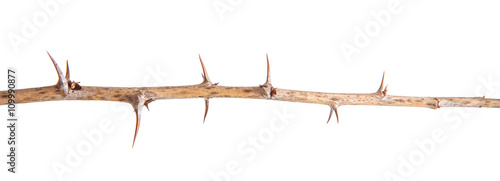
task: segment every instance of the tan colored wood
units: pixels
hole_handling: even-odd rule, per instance
[[[50,57],[55,67],[59,77],[58,81],[55,85],[51,86],[15,90],[15,104],[37,102],[68,100],[86,100],[109,101],[125,102],[131,104],[136,114],[136,128],[134,138],[134,143],[136,138],[140,123],[140,114],[143,107],[156,100],[169,99],[202,98],[206,99],[206,106],[205,117],[208,110],[208,98],[238,98],[261,99],[318,104],[326,105],[332,107],[330,117],[334,111],[337,116],[337,107],[347,105],[401,106],[410,107],[425,107],[435,109],[443,107],[475,107],[480,108],[484,107],[495,108],[500,108],[500,99],[493,99],[481,97],[423,97],[395,96],[387,94],[387,87],[384,88],[383,76],[381,84],[379,88],[376,92],[363,94],[347,93],[334,93],[314,92],[284,89],[273,87],[271,83],[269,63],[268,64],[267,78],[265,84],[253,87],[240,87],[218,86],[217,83],[213,84],[208,77],[207,72],[200,57],[203,73],[203,82],[197,85],[179,86],[149,87],[103,87],[81,86],[77,83],[70,80],[68,64],[65,76],[54,60]],[[8,105],[8,91],[0,91],[0,105]]]

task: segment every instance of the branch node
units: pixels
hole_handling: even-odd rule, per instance
[[[438,102],[436,102],[434,110],[435,109],[441,108],[440,107],[440,100],[438,98],[433,98]]]
[[[81,90],[82,88],[79,84],[80,82],[71,81],[70,83],[70,87],[72,91],[75,90]]]

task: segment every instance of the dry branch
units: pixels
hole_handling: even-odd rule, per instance
[[[359,94],[355,93],[330,93],[314,92],[282,89],[274,87],[271,83],[269,60],[267,58],[267,77],[266,81],[263,85],[252,87],[241,87],[219,86],[210,80],[202,60],[200,56],[203,73],[202,72],[203,82],[195,85],[179,86],[149,87],[105,87],[81,86],[76,82],[70,80],[69,67],[67,61],[65,75],[54,60],[49,54],[59,77],[58,81],[55,85],[51,86],[15,90],[15,99],[16,103],[25,103],[64,100],[88,100],[111,101],[125,102],[131,104],[136,115],[136,125],[133,146],[140,126],[142,109],[145,105],[149,111],[148,104],[155,100],[168,99],[197,98],[204,98],[206,107],[204,117],[204,123],[209,107],[209,99],[218,97],[229,98],[240,98],[261,99],[320,104],[331,106],[330,116],[327,122],[331,119],[333,113],[335,113],[338,123],[338,107],[345,105],[365,105],[388,106],[425,107],[435,109],[442,107],[480,107],[500,108],[500,99],[491,99],[483,97],[423,97],[393,96],[387,94],[387,86],[384,88],[384,75],[379,88],[376,92],[372,93]],[[0,105],[6,105],[8,93],[7,91],[0,91]]]

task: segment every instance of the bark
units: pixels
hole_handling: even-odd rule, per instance
[[[384,88],[384,75],[379,88],[376,92],[363,94],[351,93],[332,93],[314,92],[284,89],[273,87],[271,83],[269,60],[267,60],[268,69],[266,82],[262,85],[253,87],[242,87],[220,86],[211,82],[200,56],[200,61],[203,71],[203,82],[195,85],[179,86],[149,87],[105,87],[81,86],[76,82],[70,80],[69,67],[66,63],[66,75],[64,75],[55,61],[50,57],[56,69],[59,79],[55,85],[51,86],[15,90],[15,104],[24,103],[65,100],[84,100],[115,101],[128,103],[132,105],[136,114],[136,126],[134,138],[134,144],[140,125],[140,115],[143,107],[156,100],[166,99],[205,98],[206,108],[204,117],[205,119],[208,111],[208,99],[213,98],[239,98],[262,99],[319,104],[330,106],[331,110],[329,120],[335,112],[338,121],[338,107],[348,105],[402,106],[409,107],[425,107],[435,109],[443,107],[475,107],[480,108],[485,107],[496,108],[500,108],[500,99],[493,99],[482,97],[423,97],[395,96],[387,94],[387,87]],[[4,105],[8,104],[8,91],[0,91],[0,105]]]

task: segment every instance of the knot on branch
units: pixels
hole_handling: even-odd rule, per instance
[[[434,98],[436,101],[435,108],[433,109],[437,109],[440,108],[440,100],[438,98]]]

